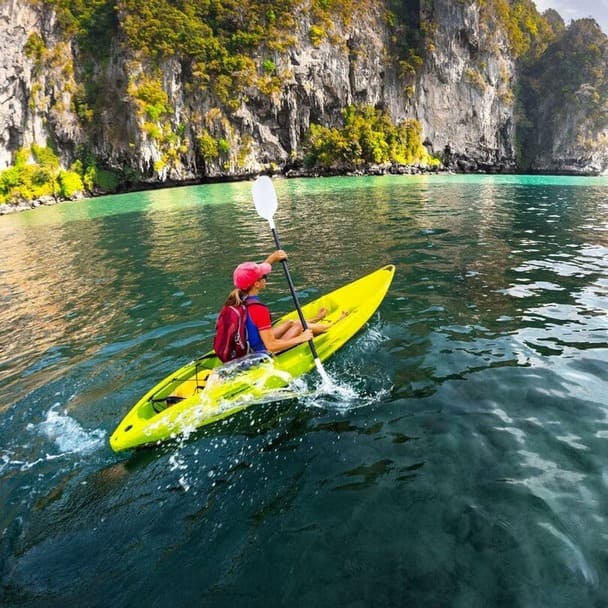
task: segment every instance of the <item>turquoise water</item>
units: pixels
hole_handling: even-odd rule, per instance
[[[10,607],[318,606],[597,607],[608,604],[608,179],[457,176],[399,177],[277,181],[277,225],[300,296],[303,302],[390,262],[397,265],[395,280],[385,301],[366,329],[326,365],[329,373],[353,393],[353,397],[312,396],[251,408],[219,424],[157,449],[116,455],[108,448],[108,436],[132,404],[159,379],[210,347],[216,313],[230,287],[231,268],[244,259],[262,257],[274,247],[267,225],[254,212],[248,183],[209,185],[101,198],[0,217],[0,506],[0,605]],[[278,314],[292,307],[280,272],[271,276],[266,299]],[[314,389],[317,377],[310,375],[307,389]]]

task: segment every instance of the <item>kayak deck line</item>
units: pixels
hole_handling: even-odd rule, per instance
[[[111,435],[110,444],[114,452],[157,443],[170,439],[190,430],[210,424],[270,397],[278,391],[283,390],[296,378],[313,370],[315,363],[307,344],[302,344],[272,356],[265,353],[257,353],[223,364],[212,350],[178,369],[156,385],[133,406]],[[394,265],[388,265],[305,304],[302,309],[307,318],[313,316],[321,307],[327,310],[324,320],[329,323],[328,329],[313,339],[320,360],[326,360],[361,330],[380,305],[390,286],[395,270]],[[289,319],[298,320],[296,310],[275,321],[279,323]]]

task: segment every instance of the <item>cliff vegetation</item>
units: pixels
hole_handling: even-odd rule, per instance
[[[311,125],[305,149],[304,163],[307,168],[333,169],[349,171],[371,166],[385,164],[438,166],[441,161],[430,156],[422,144],[421,124],[415,120],[408,120],[396,125],[385,111],[368,106],[358,106],[350,105],[342,111],[344,127],[340,128],[330,127],[315,124]]]
[[[531,0],[151,0],[18,0],[0,7],[0,49],[4,55],[0,119],[0,204],[47,197],[63,198],[149,185],[244,177],[263,172],[365,171],[377,165],[443,167],[450,170],[547,171],[593,174],[608,172],[608,39],[593,20],[574,21],[568,28],[555,10],[540,14]]]

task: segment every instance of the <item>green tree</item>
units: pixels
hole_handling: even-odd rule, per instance
[[[311,124],[305,146],[305,164],[309,167],[315,167],[327,169],[354,168],[368,165],[393,163],[400,164],[437,164],[436,160],[431,158],[422,144],[422,130],[418,121],[408,120],[396,125],[387,112],[368,105],[350,105],[342,111],[344,126],[340,129]]]

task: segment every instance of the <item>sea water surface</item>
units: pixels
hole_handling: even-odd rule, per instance
[[[598,178],[456,176],[404,176],[275,181],[280,206],[275,219],[301,301],[306,301],[390,262],[396,265],[395,280],[383,304],[364,330],[325,366],[351,396],[313,395],[317,376],[311,373],[302,397],[250,408],[223,422],[155,449],[113,454],[108,437],[135,401],[161,378],[210,348],[216,314],[231,286],[231,269],[243,259],[261,259],[274,248],[268,226],[253,210],[250,183],[208,185],[100,198],[0,217],[0,604],[4,607],[374,607],[598,607],[608,605],[608,179]],[[282,273],[276,268],[264,296],[277,314],[292,308]]]

